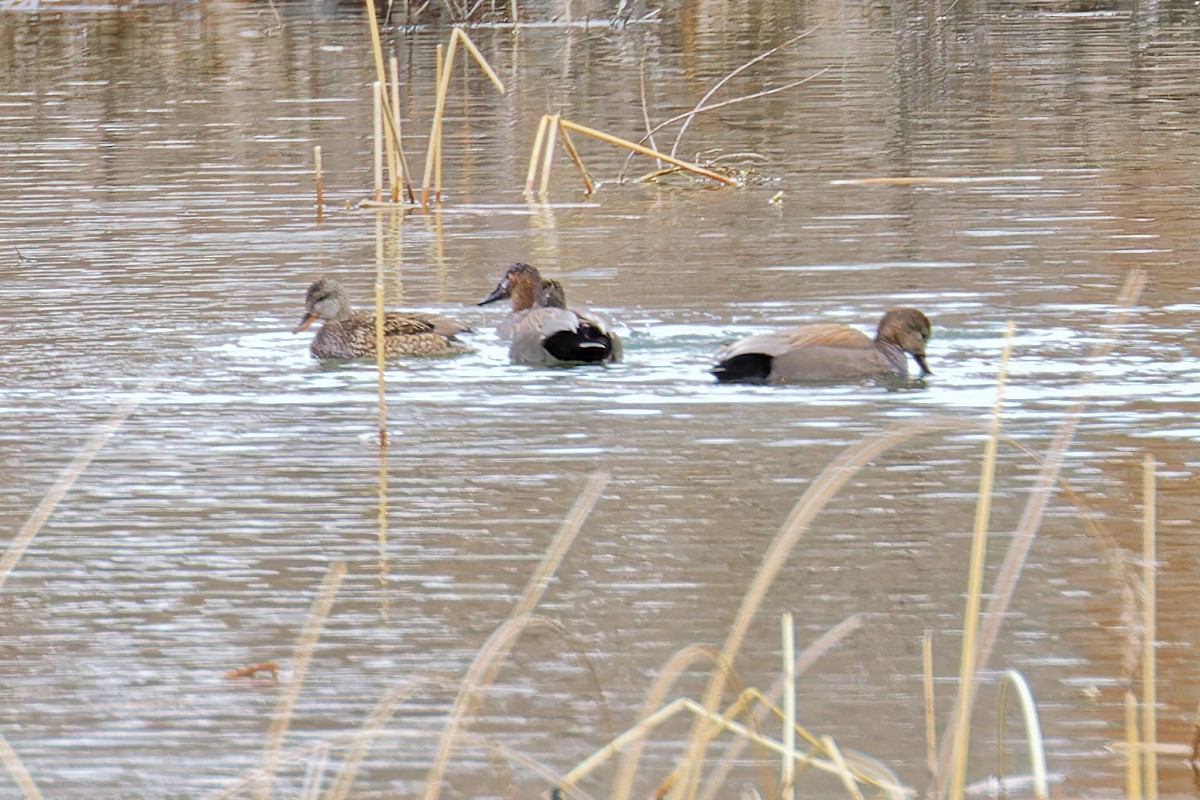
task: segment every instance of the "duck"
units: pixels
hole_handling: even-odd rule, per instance
[[[566,365],[582,363],[609,363],[619,361],[622,351],[620,339],[611,329],[611,324],[601,316],[568,305],[562,283],[544,278],[536,268],[518,261],[509,268],[494,289],[479,305],[486,305],[508,297],[513,311],[497,328],[498,336],[510,342],[509,356],[512,363],[539,366]]]
[[[314,282],[307,291],[305,302],[306,313],[293,333],[304,331],[317,320],[323,321],[310,346],[311,355],[318,359],[350,359],[376,355],[376,315],[374,311],[354,311],[342,285],[334,279],[324,277]],[[472,332],[470,328],[457,320],[442,315],[418,312],[393,312],[384,313],[383,328],[384,354],[389,357],[454,355],[470,351],[470,347],[456,337],[460,334]]]
[[[781,383],[840,381],[879,377],[908,377],[907,352],[919,367],[919,379],[933,374],[926,363],[925,345],[932,332],[930,320],[919,309],[902,307],[889,309],[881,318],[874,339],[849,326],[837,324],[813,324],[749,336],[727,346],[716,354],[716,363],[711,371],[719,382]]]

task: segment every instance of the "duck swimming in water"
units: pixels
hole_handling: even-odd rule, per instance
[[[342,286],[335,279],[323,278],[313,283],[308,290],[305,302],[306,314],[293,333],[305,330],[316,320],[322,320],[323,324],[312,341],[310,351],[317,359],[350,359],[376,355],[376,316],[374,311],[354,311]],[[385,312],[383,322],[384,354],[389,357],[453,355],[468,352],[471,348],[457,338],[458,334],[471,332],[470,328],[461,322],[441,315],[418,312]]]
[[[892,308],[880,320],[874,340],[850,326],[834,324],[814,324],[749,336],[718,351],[712,372],[720,382],[788,383],[850,380],[881,376],[905,377],[908,373],[906,353],[911,355],[920,369],[919,378],[932,374],[926,363],[925,346],[931,334],[931,324],[925,314],[914,308]]]

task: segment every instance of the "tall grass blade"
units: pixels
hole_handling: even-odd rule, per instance
[[[271,795],[274,778],[280,759],[284,737],[290,724],[296,701],[306,676],[318,640],[346,571],[345,562],[335,561],[330,565],[315,598],[308,617],[294,652],[292,676],[282,692],[272,716],[261,772],[258,776],[255,797],[259,800],[267,800]]]
[[[1049,793],[1045,749],[1039,717],[1032,693],[1025,679],[1019,672],[1010,669],[1004,671],[1000,677],[997,706],[999,764],[998,777],[1000,786],[1004,785],[1006,772],[1005,763],[1005,751],[1008,691],[1011,686],[1016,692],[1022,712],[1030,761],[1030,770],[1033,781],[1035,800],[1047,800]]]
[[[340,769],[326,800],[346,800],[363,761],[380,732],[397,707],[409,698],[421,685],[420,680],[411,680],[392,689],[382,696],[355,738],[350,750],[344,758]]]
[[[815,517],[841,488],[864,466],[887,451],[918,435],[970,427],[968,422],[944,417],[930,417],[893,424],[846,449],[824,468],[797,502],[765,554],[754,580],[744,597],[732,627],[721,652],[722,661],[731,664],[739,651],[754,615],[786,559]],[[688,779],[678,782],[674,797],[694,797],[707,743],[716,729],[702,721],[693,726],[684,763]],[[723,671],[714,671],[702,700],[702,707],[710,713],[716,708],[724,692],[726,683]]]
[[[1137,719],[1138,715],[1137,701],[1136,697],[1132,691],[1126,691],[1124,705],[1125,713],[1125,727],[1127,758],[1125,800],[1143,800],[1143,775],[1140,744]]]
[[[863,626],[862,615],[854,614],[820,636],[801,652],[796,659],[794,672],[797,677],[805,673],[822,656],[845,638]],[[721,759],[709,777],[708,786],[701,800],[714,800],[720,790],[726,786],[727,777],[747,744],[746,740],[738,738],[731,741]],[[752,713],[751,721],[757,728],[772,709],[771,705],[782,695],[784,676],[780,675],[771,685]]]
[[[964,632],[960,664],[958,692],[954,710],[953,771],[951,776],[950,795],[955,800],[961,800],[965,786],[969,745],[971,703],[976,690],[976,671],[977,641],[987,547],[987,542],[997,450],[1000,436],[1001,414],[1015,327],[1011,320],[1007,325],[996,382],[996,397],[986,440],[975,514],[967,587],[967,603],[964,615]]]
[[[6,738],[0,735],[0,758],[8,772],[26,800],[42,800],[42,794],[18,755],[8,742]]]
[[[986,665],[997,640],[1000,628],[1047,505],[1059,478],[1066,455],[1075,433],[1085,402],[1082,398],[1068,410],[1045,457],[1043,464],[999,569],[985,610],[978,641],[978,655],[973,659],[976,665]],[[1116,302],[1117,309],[1109,317],[1108,326],[1120,324],[1128,310],[1139,298],[1146,279],[1144,270],[1134,269],[1129,274]],[[957,713],[951,720],[943,734],[939,756],[939,771],[944,773],[952,758],[952,744],[957,738],[953,729],[959,717]],[[1097,348],[1090,355],[1091,360],[1101,360],[1115,347],[1115,339]],[[969,719],[974,696],[967,696],[962,701],[968,708],[963,717]],[[1090,380],[1079,387],[1081,397]]]
[[[927,767],[931,775],[935,777],[934,796],[938,794],[941,785],[935,781],[938,777],[937,770],[937,743],[936,702],[933,666],[933,630],[926,630],[922,638],[925,726]]]
[[[423,797],[427,800],[435,800],[439,795],[447,766],[459,731],[471,710],[480,687],[490,681],[513,646],[517,637],[530,625],[538,624],[560,629],[558,625],[544,618],[531,616],[532,611],[540,601],[548,584],[602,493],[608,481],[608,473],[598,472],[592,475],[527,584],[509,617],[488,639],[478,653],[463,679],[448,721],[443,731],[437,756],[427,776]]]
[[[119,405],[113,412],[95,431],[81,450],[65,468],[11,541],[0,560],[0,590],[32,541],[52,515],[57,506],[74,485],[96,456],[127,419],[140,405],[144,399],[144,395],[161,381],[161,376],[157,374],[139,384],[129,398]]]
[[[1145,748],[1144,765],[1145,773],[1144,783],[1146,800],[1158,800],[1156,696],[1156,578],[1157,574],[1156,535],[1156,468],[1153,456],[1146,453],[1143,464],[1143,578],[1144,594],[1142,607],[1143,611],[1142,706],[1142,740]]]
[[[784,697],[783,758],[781,780],[782,800],[793,800],[795,796],[794,786],[795,770],[795,730],[796,720],[794,623],[791,613],[783,613],[781,621],[783,667],[782,673],[784,681],[783,692]]]

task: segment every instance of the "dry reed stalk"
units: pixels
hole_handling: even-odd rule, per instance
[[[1143,796],[1141,752],[1137,724],[1138,710],[1136,697],[1132,691],[1127,691],[1125,695],[1125,727],[1127,758],[1125,800],[1142,800]]]
[[[320,794],[329,760],[329,742],[321,742],[314,753],[316,759],[309,762],[299,796],[299,800],[320,800]]]
[[[293,674],[280,696],[273,713],[260,774],[257,776],[255,796],[259,800],[266,800],[270,797],[275,774],[278,766],[284,737],[289,726],[296,701],[305,678],[320,634],[346,571],[345,562],[335,561],[330,566],[317,593],[293,655]]]
[[[774,87],[694,109],[691,111],[676,115],[660,123],[638,141],[638,145],[646,142],[651,136],[667,126],[682,119],[687,119],[703,113],[782,92],[794,88],[812,81],[829,71],[831,67],[826,67],[805,78],[796,80],[780,86]],[[632,158],[631,154],[624,163],[622,169],[618,174],[618,182],[623,181],[625,171]],[[653,175],[666,171],[661,170],[649,174]],[[644,177],[640,181],[648,178]]]
[[[377,81],[372,84],[373,110],[373,196],[374,202],[382,202],[383,172],[383,101],[382,84]]]
[[[833,738],[827,735],[822,738],[822,743],[829,754],[832,762],[835,767],[844,787],[854,800],[864,800],[862,793],[855,778],[851,773],[845,759]]]
[[[544,594],[549,582],[601,495],[608,480],[607,472],[597,472],[592,475],[530,579],[509,617],[485,642],[463,679],[448,721],[443,731],[437,756],[427,775],[423,797],[427,800],[436,800],[455,741],[480,687],[490,681],[522,631],[534,623],[558,629],[557,624],[543,618],[530,615]]]
[[[326,796],[326,800],[346,800],[363,761],[377,737],[397,707],[407,700],[421,685],[421,680],[415,679],[393,688],[382,696],[360,730],[354,737],[350,750],[344,758],[340,769],[329,792]]]
[[[1017,671],[1010,669],[1001,673],[997,700],[998,750],[998,784],[1003,787],[1006,774],[1005,753],[1008,688],[1015,688],[1021,708],[1030,760],[1030,773],[1032,778],[1035,800],[1047,800],[1049,795],[1045,748],[1037,708],[1031,691],[1023,676]]]
[[[672,156],[676,154],[681,140],[691,120],[712,96],[723,86],[734,77],[750,67],[782,49],[809,36],[820,28],[824,23],[819,23],[813,27],[762,53],[731,71],[715,83],[696,104],[692,111],[685,115],[685,121],[677,135],[670,152]]]
[[[379,27],[373,0],[365,0],[366,8],[366,15],[369,21],[373,58],[376,74],[376,81],[382,86],[387,86],[387,77],[385,71],[385,65]],[[388,163],[391,164],[393,156],[393,141],[389,138],[386,144],[388,155]],[[390,112],[386,110],[387,100],[385,94],[380,102],[385,107],[384,116],[390,120],[391,116]],[[376,201],[380,200],[381,196],[376,196]],[[398,137],[395,145],[398,147]]]
[[[554,150],[561,123],[561,115],[555,114],[550,116],[547,128],[543,157],[539,195],[544,200],[548,194]]]
[[[594,191],[594,184],[575,147],[566,128],[559,128],[562,137],[561,141],[570,158],[580,174],[584,184],[585,196],[590,196]]]
[[[1198,704],[1197,710],[1193,724],[1193,729],[1190,741],[1189,748],[1188,763],[1195,769],[1198,761],[1200,761],[1200,704]]]
[[[737,186],[739,181],[704,168],[698,165],[675,158],[631,141],[620,138],[586,126],[563,119],[558,123],[564,128],[631,150],[636,153],[661,160],[693,173],[727,185]]]
[[[729,670],[729,665],[721,661],[719,652],[712,646],[692,644],[675,653],[658,672],[644,700],[637,718],[639,722],[648,718],[664,704],[667,694],[683,672],[701,659],[711,662],[716,669]],[[632,784],[643,748],[643,740],[637,739],[622,753],[611,788],[610,795],[611,800],[627,800],[632,790]]]
[[[754,615],[786,559],[814,518],[843,486],[864,466],[887,451],[918,435],[965,428],[963,421],[935,416],[893,424],[846,449],[825,467],[799,499],[763,557],[758,573],[746,594],[721,652],[724,662],[732,663],[740,648]],[[711,729],[701,721],[694,725],[683,765],[687,772],[687,780],[679,781],[674,797],[694,798],[699,775]],[[725,689],[724,674],[718,671],[711,677],[702,702],[703,708],[709,712],[715,709]]]
[[[797,676],[802,675],[824,654],[843,639],[863,626],[862,617],[856,614],[849,617],[820,636],[801,652],[795,661],[794,671]],[[723,786],[728,775],[746,745],[745,740],[735,739],[730,743],[720,761],[711,773],[708,788],[700,800],[714,800],[719,788]],[[751,715],[751,721],[757,727],[761,724],[767,713],[773,710],[773,703],[782,694],[784,677],[781,675],[775,680]],[[622,800],[628,795],[622,795]]]
[[[313,147],[314,162],[315,184],[316,206],[316,220],[319,225],[323,220],[323,179],[322,156],[321,146],[317,145]]]
[[[932,777],[937,778],[937,744],[935,687],[933,669],[933,631],[927,628],[922,639],[925,727],[927,754],[927,767]],[[935,783],[934,796],[938,794],[938,784]]]
[[[18,755],[8,742],[6,738],[0,735],[0,758],[16,786],[20,789],[25,800],[42,800],[42,794]]]
[[[441,161],[440,157],[444,114],[452,66],[457,47],[460,42],[473,57],[501,94],[506,94],[506,89],[494,71],[463,29],[456,26],[453,30],[443,59],[440,50],[437,62],[440,71],[438,76],[434,115],[431,126],[430,141],[426,159],[421,195],[421,206],[427,210],[430,186],[434,179],[435,170],[440,171]],[[435,197],[440,200],[441,192],[440,177],[435,187]]]
[[[955,718],[950,798],[961,800],[965,788],[970,729],[969,721],[977,680],[976,647],[980,620],[989,523],[1004,394],[1016,325],[1009,320],[1006,329],[996,381],[996,394],[984,448],[970,554],[958,690],[954,712]]]
[[[540,120],[530,157],[528,166],[525,189],[525,195],[531,195],[537,174],[538,158],[541,154],[551,115],[543,115]]]
[[[156,374],[138,385],[129,399],[119,405],[107,419],[100,424],[81,450],[64,469],[11,541],[0,560],[0,591],[33,539],[49,519],[57,506],[87,468],[95,457],[126,420],[140,405],[143,400],[142,395],[156,386],[161,379],[161,375]]]
[[[782,800],[794,800],[795,756],[795,726],[796,722],[794,622],[791,613],[784,613],[781,618],[784,693],[783,761],[781,778]]]
[[[1158,800],[1156,697],[1156,577],[1157,573],[1156,536],[1156,468],[1153,456],[1146,453],[1143,463],[1143,577],[1144,595],[1143,599],[1142,708],[1142,741],[1145,748],[1144,765],[1145,772],[1144,787],[1146,800]]]
[[[978,654],[973,661],[978,665],[986,665],[999,634],[999,630],[1047,505],[1059,478],[1066,454],[1087,401],[1080,399],[1067,412],[1055,435],[1013,535],[992,587],[979,635]],[[1108,326],[1118,324],[1140,295],[1146,279],[1144,270],[1134,269],[1129,274],[1116,301],[1117,308],[1110,316]],[[952,729],[956,723],[957,715],[946,724],[951,729],[943,732],[939,753],[939,772],[944,773],[952,756],[951,746],[956,738]],[[1088,356],[1090,360],[1102,360],[1115,346],[1114,340],[1096,349]],[[1080,396],[1090,383],[1090,379],[1080,386]],[[965,699],[965,704],[970,707],[975,699],[971,696]]]
[[[390,199],[392,203],[399,203],[401,187],[407,181],[407,171],[403,163],[403,152],[401,146],[401,134],[402,124],[400,110],[399,77],[399,63],[397,57],[393,56],[389,58],[389,82],[391,106],[390,111],[390,124],[395,133],[395,146],[389,151],[389,169],[391,176],[391,194]]]
[[[442,158],[443,152],[442,129],[444,114],[439,120],[437,138],[431,142],[433,149],[434,177],[434,196],[437,201],[441,202],[441,193],[443,170]],[[447,87],[449,79],[448,75],[452,68],[452,64],[444,59],[444,50],[443,45],[439,44],[436,50],[436,70],[435,77],[437,86],[441,86],[443,74],[447,75]],[[449,56],[453,58],[453,51]],[[443,104],[447,98],[443,98]]]
[[[558,771],[522,752],[515,750],[492,738],[469,733],[463,734],[466,738],[483,743],[488,749],[493,750],[515,763],[521,765],[540,778],[547,784],[557,788],[560,795],[564,795],[581,800],[591,800],[590,796],[576,787],[564,786],[560,787],[563,776]],[[545,797],[551,793],[546,792],[540,797]]]

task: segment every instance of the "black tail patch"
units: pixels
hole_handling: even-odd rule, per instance
[[[720,363],[711,370],[719,382],[766,382],[771,374],[773,357],[760,353],[745,353],[728,359]]]
[[[543,346],[552,356],[560,361],[571,362],[598,363],[607,360],[612,355],[612,342],[609,336],[597,327],[585,324],[575,331],[561,331],[550,336],[543,342]]]

